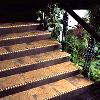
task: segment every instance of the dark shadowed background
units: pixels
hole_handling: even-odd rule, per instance
[[[51,2],[56,3],[54,2],[58,2],[61,6],[62,7],[66,8],[67,6],[67,4],[71,6],[72,9],[88,9],[98,4],[100,4],[100,0],[0,0],[0,22],[8,22],[23,21],[34,21],[36,20],[35,13],[37,11],[45,5],[46,5]]]

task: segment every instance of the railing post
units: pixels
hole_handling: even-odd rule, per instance
[[[95,39],[91,36],[89,40],[88,47],[84,57],[85,59],[85,61],[83,69],[83,75],[86,77],[88,77],[89,70],[91,62],[92,59],[95,54],[95,47],[96,43]]]
[[[68,14],[65,10],[65,12],[63,16],[63,33],[62,36],[63,34],[62,39],[64,42],[67,35],[67,32],[68,28],[67,30],[68,24]]]
[[[63,26],[62,39],[61,43],[62,47],[63,48],[61,49],[65,51],[66,43],[65,44],[67,34],[68,26],[68,14],[65,10],[65,12],[63,16]]]

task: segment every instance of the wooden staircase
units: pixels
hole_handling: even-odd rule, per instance
[[[47,31],[40,30],[40,25],[35,23],[13,23],[15,24],[7,23],[9,24],[4,24],[0,25],[0,100],[52,100],[77,100],[72,98],[74,98],[89,90],[94,84],[94,82],[90,81],[90,80],[83,77],[78,69],[70,60],[70,54],[61,51],[60,49],[60,45],[57,41],[53,40],[50,38],[51,34]],[[83,99],[76,99],[79,100],[83,100]],[[88,100],[89,99],[85,99],[84,100]]]

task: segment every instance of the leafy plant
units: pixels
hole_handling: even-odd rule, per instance
[[[100,81],[100,44],[99,42],[96,46],[95,50],[96,52],[96,54],[92,62],[91,63],[90,68],[89,71],[90,69],[89,74],[90,78],[96,81]]]
[[[89,74],[90,78],[95,81],[100,81],[100,60],[94,60],[96,61],[92,61],[91,64]]]
[[[63,16],[65,12],[63,9],[59,8],[57,4],[52,4],[54,5],[50,5],[48,6],[49,10],[48,8],[49,12],[47,13],[44,12],[46,11],[40,11],[42,10],[39,11],[38,16],[40,19],[41,20],[43,20],[43,12],[45,16],[44,18],[45,26],[48,30],[52,32],[52,37],[58,40],[59,41],[61,41],[60,33],[61,35],[63,31]]]
[[[100,81],[100,43],[96,43],[95,52],[95,56],[93,60],[91,62],[89,74],[90,78],[96,81]],[[100,20],[99,22],[100,18],[100,6],[96,6],[95,8],[91,9],[89,13],[90,17],[90,23],[94,26],[95,30],[100,37]]]
[[[66,42],[66,46],[65,50],[67,50],[70,54],[71,52],[71,58],[73,62],[77,64],[78,63],[82,62],[84,58],[84,53],[88,45],[88,41],[89,37],[87,32],[83,31],[85,32],[82,38],[79,38],[76,33],[75,30],[72,29],[68,31],[67,36],[65,42]],[[82,61],[80,61],[81,58]]]

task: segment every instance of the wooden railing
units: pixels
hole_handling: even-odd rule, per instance
[[[81,25],[82,25],[83,28],[89,33],[90,33],[91,36],[95,38],[99,43],[100,41],[100,36],[96,33],[94,28],[90,26],[82,19],[71,9],[70,8],[69,6],[67,9],[66,9],[69,14]]]

